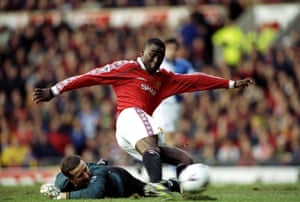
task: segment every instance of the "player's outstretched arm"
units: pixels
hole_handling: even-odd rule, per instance
[[[33,101],[38,104],[38,103],[43,102],[45,102],[51,100],[54,96],[54,95],[51,90],[50,88],[35,88],[33,94]]]
[[[241,80],[236,80],[234,84],[234,88],[247,87],[247,86],[255,84],[254,80],[250,78],[246,78]]]

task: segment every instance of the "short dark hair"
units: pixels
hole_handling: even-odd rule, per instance
[[[80,163],[81,159],[81,157],[77,155],[71,155],[64,157],[61,162],[60,165],[61,172],[66,176],[69,177],[74,177],[70,174],[70,170],[71,171],[77,167]]]
[[[158,38],[151,38],[147,40],[145,44],[145,48],[153,44],[154,44],[164,49],[165,51],[165,45],[163,41]]]
[[[170,44],[175,44],[178,49],[180,45],[178,40],[176,38],[172,37],[170,38],[168,38],[164,40],[165,45]]]

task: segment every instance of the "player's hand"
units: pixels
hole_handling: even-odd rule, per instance
[[[47,197],[51,198],[52,199],[58,200],[62,198],[61,197],[60,191],[57,187],[56,188],[54,184],[50,183],[45,183],[47,184],[42,184],[40,189],[40,193]]]
[[[37,103],[43,102],[51,100],[54,96],[53,93],[52,93],[50,88],[35,88],[33,94],[33,101]]]
[[[236,80],[234,86],[235,88],[246,87],[250,85],[252,85],[256,83],[250,78],[246,78],[241,80]]]

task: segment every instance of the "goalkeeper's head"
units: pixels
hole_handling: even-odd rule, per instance
[[[86,162],[82,160],[80,156],[76,155],[70,155],[63,158],[60,165],[61,172],[67,177],[68,177],[68,180],[72,183],[78,188],[79,187],[86,187],[90,181],[91,175],[91,173],[88,167]]]

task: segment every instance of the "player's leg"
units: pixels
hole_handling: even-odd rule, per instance
[[[121,178],[124,189],[124,193],[125,197],[128,197],[134,194],[137,194],[141,196],[144,196],[144,188],[146,184],[133,176],[126,170],[124,168],[113,166],[108,166],[108,169],[119,176]]]
[[[179,183],[178,179],[172,178],[168,179],[165,179],[161,180],[160,184],[161,184],[165,187],[172,192],[179,192],[181,191],[180,187],[180,183]]]
[[[163,163],[171,164],[176,166],[176,173],[177,177],[178,177],[181,171],[188,165],[194,163],[193,159],[189,156],[187,152],[179,148],[165,145],[161,145],[159,146],[161,153],[161,159]]]
[[[151,182],[155,183],[160,182],[162,175],[162,167],[160,154],[160,150],[158,146],[158,135],[161,131],[151,116],[150,116],[142,110],[137,108],[129,108],[121,112],[117,120],[117,125],[116,138],[119,145],[128,153],[134,157],[142,161],[148,173]]]
[[[188,165],[193,163],[193,159],[183,150],[179,148],[165,145],[161,145],[160,147],[159,145],[161,152],[161,158],[163,163],[171,164],[176,166],[176,175],[177,179],[166,179],[161,182],[164,186],[168,187],[169,190],[176,192],[180,192],[180,186],[178,180],[179,175],[184,168]]]
[[[150,182],[157,183],[161,181],[162,177],[162,165],[161,161],[160,150],[158,146],[158,138],[157,134],[152,136],[146,137],[138,141],[135,146],[136,150],[141,154],[142,154],[142,159],[144,166],[146,169],[150,179]]]
[[[172,195],[170,191],[167,187],[168,186],[163,186],[162,184],[158,184],[146,183],[136,178],[123,168],[114,166],[108,166],[108,169],[112,172],[118,175],[121,179],[124,189],[124,197],[129,197],[133,195],[133,194],[137,194],[141,196],[151,196],[149,197],[160,196],[166,198],[172,198]]]

